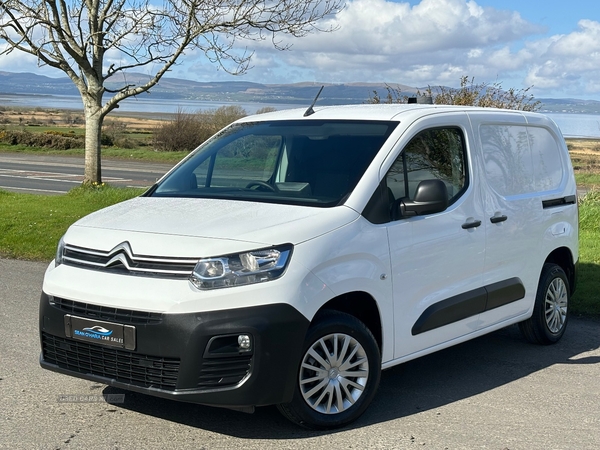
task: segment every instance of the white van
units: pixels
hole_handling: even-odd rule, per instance
[[[560,340],[567,326],[569,299],[575,288],[578,257],[578,217],[575,180],[566,146],[557,125],[543,115],[518,111],[413,104],[324,107],[315,111],[289,110],[244,118],[227,127],[188,156],[142,196],[94,213],[74,223],[60,241],[56,257],[45,273],[40,312],[41,364],[44,368],[125,389],[171,399],[251,411],[257,406],[276,404],[290,420],[312,429],[343,426],[362,414],[376,393],[381,370],[517,323],[528,340],[546,345]]]

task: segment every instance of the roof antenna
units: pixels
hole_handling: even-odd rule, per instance
[[[322,91],[324,87],[324,85],[322,85],[314,100],[310,106],[308,108],[303,115],[305,117],[307,117],[315,113],[313,106],[314,106]]]

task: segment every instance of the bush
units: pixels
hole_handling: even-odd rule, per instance
[[[277,109],[273,107],[267,106],[265,107],[263,107],[257,110],[255,114],[263,114],[277,111]]]
[[[464,75],[460,80],[460,88],[450,88],[442,86],[433,87],[429,86],[424,92],[417,90],[416,95],[431,97],[434,104],[445,105],[454,105],[488,107],[528,111],[537,111],[541,106],[541,102],[535,100],[529,92],[531,88],[519,89],[510,88],[504,91],[501,82],[487,83],[475,83],[473,78]],[[376,90],[373,96],[366,102],[375,104],[382,103],[407,103],[410,96],[402,93],[400,88],[386,85],[387,94],[382,99]]]
[[[194,114],[186,113],[182,109],[178,109],[173,118],[173,119],[157,126],[153,133],[152,142],[154,149],[160,151],[190,151],[196,147],[202,142],[200,136],[200,124],[197,118]]]
[[[104,133],[101,133],[100,142],[101,145],[104,146],[113,146],[114,144],[114,142],[113,137]]]
[[[116,145],[116,142],[124,137],[126,130],[127,125],[125,122],[116,120],[108,120],[104,122],[102,128],[102,145],[110,145],[108,146]]]
[[[31,147],[38,147],[61,150],[66,150],[74,148],[81,148],[85,145],[83,136],[65,136],[59,133],[50,132],[44,133],[33,133],[25,131],[20,131],[2,130],[0,133],[0,142],[12,145],[23,145]]]
[[[152,143],[155,150],[162,151],[190,151],[194,149],[218,131],[234,121],[247,115],[246,111],[242,108],[238,106],[224,106],[214,110],[208,110],[200,111],[194,114],[186,113],[181,109],[176,112],[172,120],[159,125],[154,131]]]
[[[76,136],[74,131],[72,130],[67,132],[55,130],[48,130],[44,132],[46,133],[45,134],[60,136],[67,137],[74,137]]]
[[[118,147],[124,149],[132,149],[147,145],[127,137],[122,137],[117,139],[113,142],[113,146]]]
[[[204,142],[213,135],[233,122],[247,115],[247,112],[242,108],[238,106],[223,106],[215,110],[208,110],[197,112],[198,119],[200,123],[200,143]]]

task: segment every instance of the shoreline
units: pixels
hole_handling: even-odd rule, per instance
[[[83,109],[63,108],[59,106],[55,107],[4,105],[0,104],[0,126],[47,126],[64,128],[83,128]],[[105,124],[115,120],[124,122],[134,130],[140,130],[147,131],[154,128],[162,122],[173,119],[178,113],[174,112],[148,111],[133,111],[121,110],[117,108],[109,113],[105,119]],[[586,142],[592,144],[597,142],[599,145],[594,150],[600,151],[600,136],[576,135],[562,133],[565,141],[572,141],[582,143]],[[192,112],[183,110],[184,114],[195,114],[198,110]],[[577,116],[577,113],[564,113],[564,115]],[[600,113],[598,119],[598,125],[600,130]],[[248,116],[254,113],[248,112]],[[19,94],[11,94],[17,96]]]

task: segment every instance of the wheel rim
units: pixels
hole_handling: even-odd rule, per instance
[[[546,323],[550,332],[555,334],[561,331],[565,323],[567,315],[568,301],[567,288],[565,282],[560,278],[554,278],[550,284],[546,292],[545,301],[545,315]]]
[[[335,333],[323,337],[313,343],[304,356],[299,375],[300,390],[305,401],[312,409],[325,414],[338,414],[353,406],[364,392],[369,374],[368,357],[362,345],[355,339],[348,335],[340,333]]]

